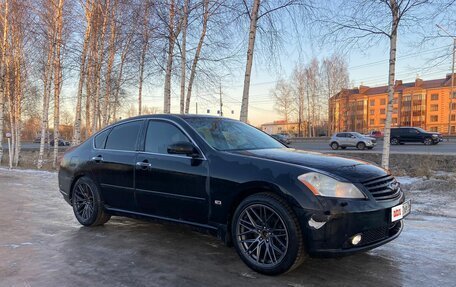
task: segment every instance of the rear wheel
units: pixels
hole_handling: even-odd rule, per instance
[[[424,144],[427,145],[432,145],[433,144],[433,140],[430,138],[425,138],[424,140]]]
[[[73,209],[75,216],[79,223],[85,226],[94,226],[101,225],[105,223],[109,220],[111,216],[104,211],[104,207],[100,196],[99,189],[91,179],[87,177],[82,177],[78,179],[73,188],[72,197],[72,201]]]
[[[392,146],[393,145],[397,145],[400,144],[399,140],[396,138],[391,138],[390,142]]]
[[[366,147],[365,143],[361,142],[359,142],[356,147],[358,148],[356,149],[362,150],[366,148]]]
[[[242,201],[234,213],[231,229],[234,245],[239,255],[245,264],[255,271],[261,273],[269,275],[275,275],[287,272],[299,266],[303,261],[306,255],[303,242],[303,237],[299,223],[296,216],[290,207],[282,198],[270,193],[259,193],[251,196]]]
[[[339,144],[336,142],[332,142],[331,145],[330,145],[333,150],[337,150],[339,148]]]

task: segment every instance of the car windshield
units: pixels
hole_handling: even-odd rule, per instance
[[[418,127],[417,127],[415,129],[423,133],[427,133],[428,132],[423,129]]]
[[[259,130],[242,122],[228,119],[216,118],[186,118],[185,120],[204,138],[209,145],[218,150],[224,151],[235,150],[263,149],[276,148],[283,148],[284,146],[276,140]]]
[[[349,134],[351,134],[359,138],[359,137],[363,137],[363,135],[357,132],[352,132]]]

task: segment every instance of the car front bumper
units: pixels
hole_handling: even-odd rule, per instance
[[[382,245],[397,238],[402,231],[404,224],[403,219],[392,222],[391,217],[392,207],[396,206],[404,202],[403,194],[399,199],[384,203],[376,209],[371,207],[376,203],[359,201],[357,202],[350,202],[343,208],[339,207],[345,202],[341,200],[334,200],[332,205],[332,210],[321,213],[304,211],[299,216],[301,220],[301,226],[304,234],[306,250],[310,255],[318,257],[325,257],[347,255],[372,249]],[[355,245],[351,244],[351,239],[356,235],[361,235],[361,241]],[[371,205],[366,208],[361,205]]]

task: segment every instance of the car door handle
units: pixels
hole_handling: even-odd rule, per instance
[[[94,161],[98,163],[103,161],[103,157],[100,155],[92,157],[92,161]]]
[[[147,169],[151,167],[151,164],[147,161],[140,161],[142,162],[137,162],[136,165],[137,166],[143,169]]]

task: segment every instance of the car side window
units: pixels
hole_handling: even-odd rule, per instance
[[[149,122],[146,134],[145,145],[145,151],[154,153],[167,154],[167,148],[172,144],[179,142],[191,142],[188,138],[179,128],[172,124],[167,122],[161,121],[155,121],[153,120]]]
[[[95,137],[94,144],[95,148],[100,149],[104,149],[105,147],[106,140],[109,133],[111,129],[108,129],[101,132],[97,135]]]
[[[409,129],[409,133],[414,134],[415,135],[420,133],[418,130],[414,129]]]
[[[335,135],[337,136],[335,137],[345,137],[345,134],[341,133],[339,133]]]
[[[107,139],[106,144],[106,149],[118,150],[131,151],[135,151],[136,147],[137,139],[142,125],[142,121],[133,121],[135,122],[130,122],[123,124],[118,125],[113,128]]]

